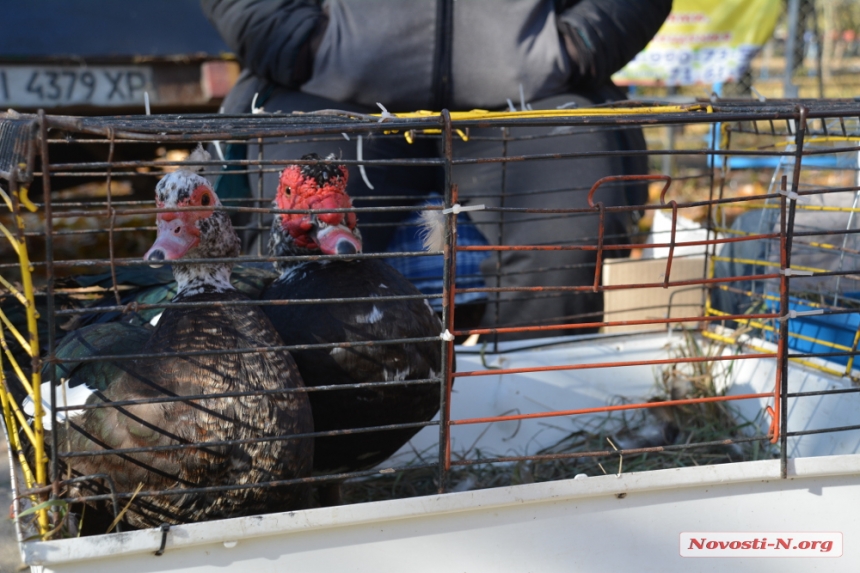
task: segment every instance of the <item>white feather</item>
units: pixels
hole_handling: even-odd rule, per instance
[[[383,318],[383,313],[374,305],[372,308],[372,312],[365,316],[357,315],[355,318],[356,323],[361,324],[374,324]]]
[[[425,251],[442,251],[444,247],[445,215],[440,210],[425,210],[420,212],[419,219],[419,234],[422,240]]]
[[[202,143],[198,143],[197,148],[190,154],[186,160],[189,164],[186,168],[192,172],[202,172],[207,166],[195,164],[199,162],[207,162],[211,160],[211,154],[203,148]]]
[[[73,406],[84,405],[93,392],[84,382],[73,387],[69,387],[69,380],[65,379],[62,384],[56,388],[58,403],[63,406]],[[48,431],[52,430],[51,407],[51,381],[41,383],[41,399],[44,413],[42,420],[44,429]],[[22,409],[27,416],[31,418],[35,417],[35,404],[29,396],[24,399]],[[71,419],[83,413],[83,410],[69,410],[57,412],[58,421],[65,421],[67,417]]]

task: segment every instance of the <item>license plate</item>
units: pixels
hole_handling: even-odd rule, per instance
[[[148,91],[154,101],[152,67],[138,66],[11,66],[0,66],[0,110],[7,107],[32,108],[45,108],[81,105],[106,106],[111,107],[144,104],[144,93]]]

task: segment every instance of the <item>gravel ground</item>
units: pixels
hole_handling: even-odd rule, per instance
[[[9,509],[12,502],[12,493],[9,463],[6,442],[0,430],[0,573],[12,573],[17,571],[22,567],[13,522],[9,517]]]

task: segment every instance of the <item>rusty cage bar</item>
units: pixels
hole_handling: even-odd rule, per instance
[[[67,502],[109,501],[116,515],[129,499],[241,488],[341,482],[364,484],[379,477],[390,491],[417,474],[432,485],[413,484],[405,495],[452,491],[452,472],[566,463],[619,461],[658,456],[667,468],[680,452],[725,451],[719,462],[779,456],[784,476],[794,441],[817,433],[860,431],[860,418],[832,427],[790,425],[789,400],[857,394],[855,366],[860,326],[848,324],[850,345],[797,326],[813,316],[850,320],[860,307],[857,269],[854,220],[860,194],[860,104],[852,101],[747,101],[717,100],[680,105],[640,102],[573,110],[363,115],[347,113],[112,117],[90,118],[0,113],[0,173],[4,203],[0,229],[15,253],[1,259],[3,408],[9,446],[18,461],[16,514],[37,505],[37,522],[18,524],[47,536],[56,534],[58,514],[48,500],[63,499],[68,485],[94,479],[93,493]],[[257,195],[224,202],[223,211],[248,218],[237,230],[266,234],[265,215],[300,213],[413,213],[420,210],[444,210],[444,251],[361,253],[352,260],[442,256],[440,292],[413,297],[441,301],[442,332],[432,337],[276,347],[283,350],[351,348],[438,341],[442,357],[437,376],[419,380],[362,382],[356,388],[432,383],[440,388],[439,417],[425,422],[251,439],[271,441],[406,428],[426,428],[438,435],[438,449],[431,455],[360,471],[244,485],[187,487],[164,491],[117,492],[108,475],[64,477],[63,461],[86,456],[137,454],[155,449],[188,451],[242,442],[229,441],[81,452],[63,451],[54,433],[46,445],[41,420],[41,373],[47,364],[53,381],[61,364],[150,358],[136,348],[120,355],[63,361],[54,354],[66,323],[84,314],[127,315],[180,305],[191,308],[208,303],[121,302],[130,287],[117,280],[118,271],[148,266],[141,258],[157,212],[151,196],[157,178],[185,163],[161,150],[187,150],[198,143],[219,147],[259,144],[255,159],[214,157],[203,165],[205,177],[236,176],[258,181]],[[319,161],[268,159],[272,145],[305,141],[339,141],[345,145],[360,137],[438,141],[438,155],[416,158],[333,160],[353,168],[433,167],[442,171],[441,205],[424,206],[418,197],[364,195],[352,209],[280,210],[271,208],[263,186],[264,174],[278,173],[287,164],[313,164]],[[495,424],[584,419],[651,412],[678,421],[683,408],[726,408],[743,402],[760,413],[759,420],[703,439],[649,444],[628,440],[617,447],[619,429],[599,431],[603,448],[566,425],[565,431],[582,439],[571,449],[485,453],[451,446],[458,432],[471,425],[485,430]],[[710,380],[707,392],[639,396],[594,407],[555,403],[531,411],[457,417],[458,388],[498,379],[526,382],[543,377],[633,367],[649,369],[663,379]],[[509,171],[514,164],[614,157],[668,157],[684,165],[669,174],[653,163],[649,174],[612,173],[587,183],[570,174],[570,187],[562,190],[518,188]],[[560,362],[505,366],[505,357],[523,348],[622,341],[645,333],[668,337],[670,350],[618,359],[566,360],[553,353]],[[486,189],[481,224],[499,231],[483,245],[458,245],[460,203],[477,206],[481,198],[459,194],[458,168],[485,165],[501,168],[501,189]],[[633,130],[644,130],[650,149],[638,151],[572,151],[518,155],[510,150],[517,141]],[[501,305],[540,297],[574,297],[589,293],[603,296],[604,308],[535,323],[500,324]],[[559,259],[550,267],[532,269],[539,276],[574,267],[582,268],[582,284],[506,286],[505,253],[551,253]],[[505,231],[518,224],[556,220],[596,222],[596,235],[561,244],[508,244]],[[50,417],[57,428],[69,411],[242,396],[240,392],[68,406],[58,405],[56,386],[51,384]],[[457,254],[485,253],[493,259],[496,273],[484,271],[485,287],[458,287]],[[767,360],[776,365],[767,382],[736,392],[713,381]],[[848,383],[823,390],[792,390],[788,378],[795,367]],[[646,204],[604,204],[602,191],[626,185],[647,185],[650,199]],[[662,276],[630,282],[608,281],[624,254],[634,255],[624,264],[660,267]],[[487,302],[482,324],[461,325],[457,295],[477,295]],[[511,206],[517,195],[563,192],[565,199],[551,209]],[[396,297],[224,302],[220,304],[338,304],[411,298]],[[477,141],[499,142],[503,155],[462,158],[456,148]],[[607,227],[611,216],[654,219],[650,232],[646,223],[625,237]],[[214,261],[262,264],[285,259],[263,254],[261,238],[247,255]],[[96,271],[110,275],[96,286],[69,286],[69,277]],[[35,414],[28,417],[10,389],[13,383],[23,387],[34,403]],[[685,129],[676,148],[660,148],[662,129]],[[608,307],[614,292],[640,300],[638,307]],[[772,222],[750,230],[734,224],[745,214]],[[565,263],[568,253],[586,253],[587,263]],[[736,253],[756,245],[763,256],[749,259]],[[715,303],[722,296],[741,303],[732,309]],[[327,392],[337,388],[321,385],[296,391]],[[516,136],[524,128],[543,130],[541,135]],[[657,232],[657,217],[668,220],[668,230]],[[647,301],[656,292],[665,292],[666,302]],[[468,366],[454,370],[454,354]],[[302,260],[341,259],[323,254]],[[513,334],[533,346],[512,344]],[[16,322],[13,312],[24,312],[24,322]],[[663,249],[666,256],[642,259]],[[267,347],[234,351],[265,352]],[[471,337],[472,348],[458,345]]]

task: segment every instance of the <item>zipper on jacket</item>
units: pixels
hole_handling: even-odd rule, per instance
[[[453,0],[437,0],[437,12],[436,41],[434,63],[433,92],[433,109],[440,110],[450,105],[452,94],[451,75],[452,69],[453,19]]]

